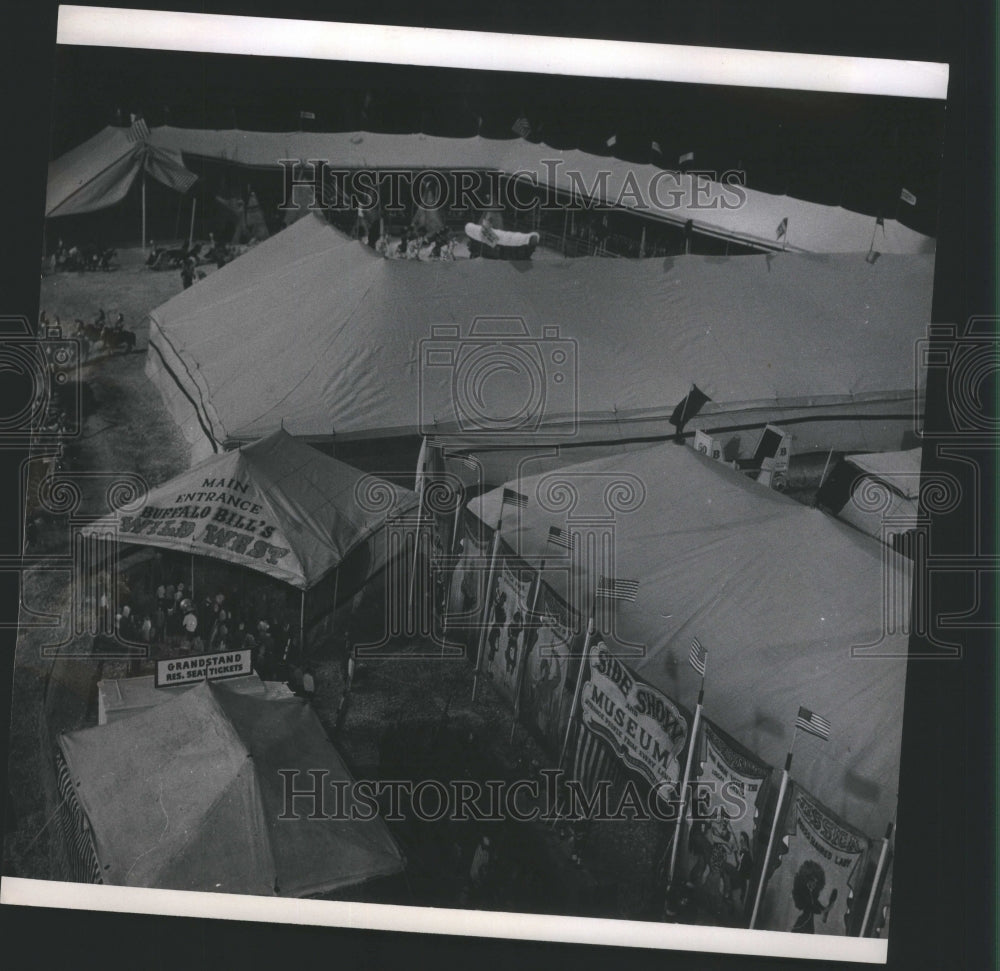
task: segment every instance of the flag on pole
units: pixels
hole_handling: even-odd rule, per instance
[[[682,165],[688,162],[692,162],[696,154],[692,151],[686,153],[679,156],[678,161],[678,165]]]
[[[805,708],[800,706],[796,720],[795,727],[818,737],[824,740],[828,740],[830,736],[831,725],[826,719]]]
[[[314,112],[306,110],[300,110],[299,115],[300,119],[311,120],[315,120],[316,116]]]
[[[605,144],[608,148],[615,146],[617,142],[617,137],[615,133],[607,139]]]
[[[900,197],[901,200],[912,206],[916,204],[917,200],[916,196],[914,195],[905,188],[901,188]]]
[[[526,117],[522,116],[517,118],[512,127],[512,131],[522,138],[528,138],[531,131],[530,123]]]
[[[146,140],[150,133],[144,118],[140,117],[134,120],[127,135],[129,141],[135,143]]]
[[[526,508],[528,500],[528,496],[504,487],[502,497],[502,505],[510,504],[520,508]]]
[[[575,534],[570,533],[557,527],[550,527],[548,537],[548,541],[555,546],[568,550],[572,550],[576,548],[576,539]]]
[[[706,673],[707,651],[696,636],[692,641],[689,661],[692,667],[703,679]]]
[[[640,581],[633,579],[624,579],[601,576],[596,589],[596,596],[608,599],[635,602]]]
[[[788,219],[786,216],[779,224],[777,228],[776,234],[776,238],[780,239],[786,235],[788,224]]]

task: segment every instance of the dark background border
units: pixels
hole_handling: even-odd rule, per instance
[[[960,323],[970,316],[996,313],[994,226],[996,214],[995,16],[988,2],[872,0],[702,0],[616,0],[612,2],[500,0],[470,4],[368,2],[364,6],[287,0],[283,4],[162,2],[159,9],[449,27],[720,46],[947,61],[951,74],[933,320]],[[995,901],[995,662],[992,630],[969,636],[963,661],[913,664],[907,688],[900,816],[889,968],[993,968]],[[854,967],[858,965],[502,941],[10,907],[0,909],[0,945],[5,959],[53,969],[70,963],[159,969],[299,964],[386,968],[424,964],[594,968],[625,962],[636,968],[715,968]],[[4,5],[0,82],[3,143],[0,186],[0,314],[37,315],[38,269],[52,98],[56,5],[45,0],[15,0]],[[0,630],[0,739],[7,740],[13,632]],[[981,468],[988,494],[983,497],[984,522],[956,526],[977,526],[987,552],[995,552],[993,462]],[[3,551],[12,549],[12,506],[5,502],[0,524]],[[930,407],[942,409],[945,401],[932,393]],[[0,596],[17,595],[0,586]]]

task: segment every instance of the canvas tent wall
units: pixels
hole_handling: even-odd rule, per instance
[[[930,311],[933,256],[885,256],[872,265],[859,256],[684,257],[662,260],[583,259],[525,264],[478,260],[447,263],[385,260],[314,215],[298,222],[151,312],[146,370],[190,443],[194,459],[283,427],[294,435],[337,442],[431,433],[460,443],[475,370],[501,339],[510,370],[490,377],[485,400],[474,407],[495,424],[529,404],[540,420],[515,435],[505,426],[495,440],[533,446],[620,441],[675,434],[671,412],[696,384],[711,399],[686,426],[747,436],[767,423],[794,424],[796,452],[836,447],[851,450],[899,447],[921,405],[923,374],[914,375],[913,342],[924,334]],[[481,443],[489,437],[475,431],[464,438]]]
[[[565,152],[521,139],[450,138],[415,134],[275,132],[187,129],[163,126],[152,130],[151,143],[192,156],[224,160],[237,165],[276,169],[278,159],[325,159],[339,169],[475,169],[508,173],[531,173],[539,184],[580,195],[681,226],[691,219],[700,233],[771,249],[823,253],[865,253],[870,247],[876,219],[838,206],[822,205],[744,188],[741,205],[729,189],[703,178],[696,187],[696,176],[667,171],[653,165],[636,164],[574,150]],[[877,234],[877,249],[883,253],[933,253],[935,240],[909,229],[894,219],[886,219]],[[726,197],[727,204],[707,205],[706,200]],[[787,220],[785,233],[776,231],[783,220]]]
[[[119,885],[263,895],[302,896],[325,893],[402,870],[402,855],[381,819],[279,818],[285,810],[282,771],[326,770],[330,781],[352,778],[309,705],[297,698],[272,700],[234,692],[207,682],[177,698],[126,719],[61,735],[58,748],[73,785],[74,797],[88,822],[103,882]]]
[[[599,565],[568,560],[546,541],[549,528],[575,529],[611,543],[615,576],[639,580],[637,601],[615,606],[617,640],[607,642],[625,655],[624,641],[643,649],[625,658],[636,673],[692,711],[699,691],[699,676],[687,663],[693,637],[709,651],[704,713],[771,766],[782,767],[800,704],[830,719],[834,727],[829,742],[799,737],[794,776],[836,813],[876,836],[896,810],[909,612],[910,568],[908,560],[822,513],[772,491],[686,447],[667,443],[507,483],[529,499],[524,509],[507,506],[502,537],[515,562],[534,564],[547,552],[546,586],[586,616]],[[467,508],[480,533],[488,537],[499,515],[502,489],[474,499]],[[851,649],[873,644],[883,656],[854,656]]]

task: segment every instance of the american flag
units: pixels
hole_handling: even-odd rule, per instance
[[[694,160],[695,155],[693,151],[681,155],[678,159],[678,165],[682,165],[686,163]]]
[[[916,196],[910,192],[905,188],[901,188],[900,197],[901,200],[912,206],[916,204],[917,200]]]
[[[502,498],[502,505],[508,504],[523,508],[527,507],[528,497],[525,495],[510,489],[504,487]]]
[[[570,533],[554,526],[549,528],[548,541],[554,545],[567,550],[573,550],[576,546],[576,539],[575,534]]]
[[[612,134],[606,141],[606,146],[610,148],[615,146],[617,142],[617,138],[616,134]]]
[[[800,706],[796,720],[795,727],[818,737],[824,740],[828,740],[830,735],[831,725],[826,719],[805,708]]]
[[[148,126],[143,118],[139,117],[132,124],[127,135],[130,142],[134,143],[146,140],[150,134]]]
[[[704,678],[706,671],[707,651],[696,636],[692,641],[689,659],[690,664],[699,675]]]
[[[512,131],[516,133],[520,137],[525,139],[530,135],[531,129],[530,124],[527,118],[521,115],[515,122],[512,127]]]
[[[777,228],[776,236],[779,239],[786,235],[788,224],[788,219],[786,216],[780,223]]]
[[[651,150],[658,154],[662,154],[662,150],[660,144],[654,139],[651,143]]]
[[[464,467],[472,471],[479,471],[479,465],[476,460],[465,454],[461,453],[446,453],[446,458],[457,462]]]
[[[635,602],[639,585],[639,580],[613,578],[600,576],[596,591],[597,596],[609,599]]]

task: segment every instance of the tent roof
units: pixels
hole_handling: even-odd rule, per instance
[[[834,725],[829,742],[799,736],[793,775],[833,809],[873,833],[881,829],[895,810],[907,643],[906,634],[887,635],[879,650],[894,657],[854,657],[851,647],[880,642],[885,621],[884,588],[894,590],[900,619],[908,619],[910,563],[869,538],[686,447],[668,443],[507,483],[530,500],[517,518],[509,506],[504,521],[503,539],[525,557],[543,553],[549,526],[572,527],[566,513],[572,496],[572,516],[590,520],[584,532],[594,530],[595,517],[612,517],[615,574],[640,581],[636,602],[616,606],[617,629],[622,638],[644,647],[643,655],[626,660],[639,674],[693,711],[700,680],[687,661],[693,637],[708,649],[705,714],[775,767],[783,765],[799,704],[819,713]],[[495,524],[502,493],[499,489],[473,500],[468,508],[489,525]],[[550,547],[547,582],[565,597],[565,572],[552,568],[553,551]],[[588,575],[585,589],[592,590],[596,579]]]
[[[845,456],[845,460],[851,463],[861,470],[887,483],[908,499],[916,499],[919,494],[919,478],[921,466],[922,448],[915,448],[903,451],[857,454]]]
[[[281,424],[294,435],[362,437],[432,431],[443,434],[456,430],[453,378],[472,372],[468,341],[453,366],[427,366],[422,355],[459,345],[455,336],[432,340],[432,328],[443,324],[466,340],[476,319],[480,334],[521,318],[530,336],[519,343],[544,381],[544,428],[555,433],[609,439],[635,436],[637,422],[665,421],[694,382],[716,402],[727,405],[850,404],[869,399],[911,402],[914,390],[913,356],[902,351],[925,333],[931,302],[933,256],[885,256],[871,265],[859,256],[776,255],[632,260],[589,258],[531,263],[477,260],[452,262],[386,261],[313,215],[296,223],[152,312],[147,368],[176,415],[188,414],[187,437],[222,443],[265,435]],[[511,415],[531,395],[525,365],[516,374],[491,376],[483,409],[492,416]],[[549,355],[561,348],[578,371],[557,387]]]
[[[280,819],[284,807],[282,770],[326,770],[330,781],[351,778],[311,708],[300,699],[270,700],[233,692],[207,682],[174,700],[114,723],[64,734],[59,741],[80,801],[91,825],[97,853],[109,884],[266,895],[300,896],[330,891],[402,869],[402,857],[382,820]]]
[[[259,441],[209,458],[147,493],[129,514],[136,520],[174,524],[179,520],[198,522],[189,533],[171,528],[158,533],[130,533],[125,526],[116,534],[120,540],[214,557],[262,572],[302,589],[311,587],[390,518],[416,506],[416,494],[327,456],[280,429]],[[206,534],[207,525],[249,533],[254,543],[244,548],[214,545]],[[89,532],[101,532],[118,527],[119,519],[99,521],[87,528]],[[259,539],[282,553],[255,555],[252,547]],[[241,526],[219,518],[227,514],[243,517]]]
[[[130,137],[128,129],[108,126],[86,141],[49,164],[45,213],[46,217],[76,215],[109,207],[123,200],[143,166],[158,181],[181,192],[186,191],[197,177],[185,168],[179,152],[164,146],[154,146],[148,142]]]
[[[449,138],[422,134],[267,132],[186,129],[164,126],[152,130],[150,143],[195,156],[224,160],[241,165],[275,168],[279,159],[327,159],[333,168],[484,169],[509,173],[532,173],[539,183],[563,190],[597,187],[589,194],[602,201],[681,225],[692,219],[698,231],[770,248],[823,253],[849,252],[865,253],[870,247],[875,218],[845,209],[743,188],[745,200],[737,206],[732,190],[702,179],[702,190],[693,189],[693,176],[677,173],[576,150],[564,151],[521,139]],[[875,248],[884,253],[933,253],[935,241],[889,218],[877,235]],[[726,199],[727,205],[705,205],[708,199]],[[777,228],[787,218],[787,232],[779,238]],[[579,174],[574,185],[569,173]]]

